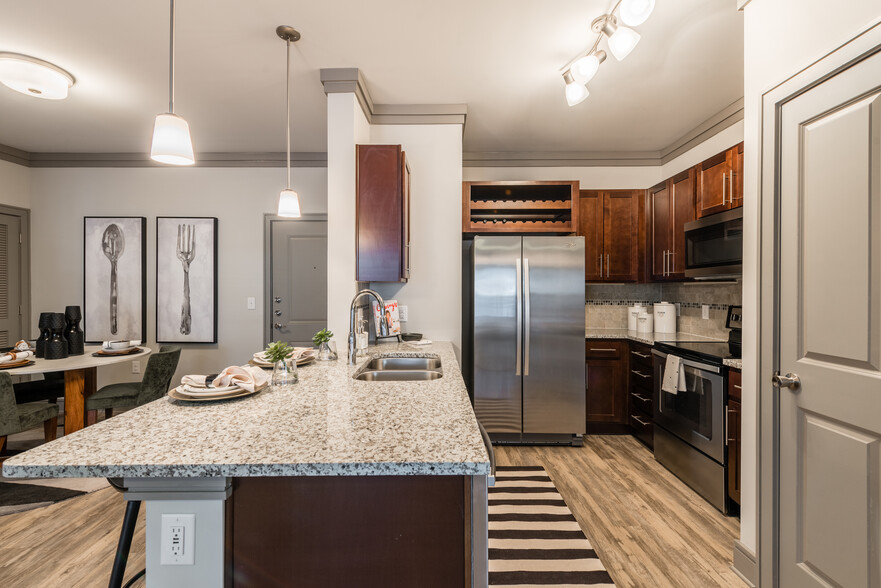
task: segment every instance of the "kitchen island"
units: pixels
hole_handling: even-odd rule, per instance
[[[4,477],[123,477],[127,500],[147,500],[147,586],[320,586],[361,585],[477,586],[486,584],[486,485],[490,462],[450,343],[436,342],[425,349],[403,344],[385,344],[368,349],[370,356],[428,355],[440,358],[444,377],[431,381],[371,382],[352,379],[359,366],[347,366],[344,361],[318,362],[300,369],[300,382],[288,390],[267,389],[253,396],[224,402],[185,403],[163,398],[7,460],[3,465]],[[194,565],[161,565],[162,514],[195,514]]]

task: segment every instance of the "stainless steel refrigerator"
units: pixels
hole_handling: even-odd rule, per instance
[[[585,311],[584,266],[584,237],[561,236],[477,236],[472,244],[472,324],[473,396],[476,415],[495,442],[581,443],[585,428],[585,376],[584,335]]]

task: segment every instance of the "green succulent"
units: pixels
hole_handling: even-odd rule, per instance
[[[323,343],[327,342],[333,337],[333,333],[327,329],[323,329],[319,331],[314,335],[312,340],[314,345],[319,346]]]
[[[265,351],[265,353],[267,360],[273,363],[286,359],[292,355],[294,350],[293,347],[282,341],[277,341],[268,345]]]

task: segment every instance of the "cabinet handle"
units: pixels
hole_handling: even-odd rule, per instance
[[[726,407],[725,420],[725,431],[726,440],[725,444],[726,446],[731,442],[737,442],[737,439],[729,437],[730,430],[729,427],[729,414],[738,412]]]
[[[630,394],[641,401],[646,402],[650,400],[650,399],[641,395],[634,393],[632,393]]]
[[[642,373],[636,370],[631,370],[632,373],[639,376],[643,378],[649,378],[652,376],[643,374]]]
[[[740,385],[738,385],[734,384],[733,387],[739,390],[741,390],[742,389]]]
[[[599,352],[614,352],[617,350],[613,348],[590,348],[590,351]]]
[[[722,177],[722,205],[725,205],[726,201],[726,174],[727,173],[723,172]]]
[[[668,276],[675,272],[675,268],[674,257],[675,253],[674,251],[670,251],[668,256],[669,262],[669,267]]]
[[[644,421],[637,416],[635,415],[631,415],[631,417],[643,426],[648,426],[652,424],[649,422]]]
[[[650,356],[651,355],[645,354],[643,354],[635,351],[631,351],[632,354],[642,358],[649,358]]]
[[[663,267],[662,276],[666,276],[667,274],[667,257],[668,251],[664,249],[663,256]]]
[[[608,278],[610,275],[610,257],[608,253],[606,255],[606,277]]]
[[[732,170],[729,176],[729,205],[734,203],[733,202],[734,188],[733,183],[735,172],[733,171]]]

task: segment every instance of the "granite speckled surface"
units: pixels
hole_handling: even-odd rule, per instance
[[[733,368],[740,370],[742,369],[742,359],[724,359],[723,361],[724,365]]]
[[[674,333],[644,333],[623,329],[613,329],[585,328],[585,339],[626,339],[652,345],[656,342],[669,341],[667,342],[686,341],[725,341],[724,339],[720,339],[680,332]]]
[[[431,381],[405,382],[361,382],[350,377],[367,359],[349,367],[344,360],[318,362],[299,368],[300,380],[290,391],[268,388],[253,396],[224,402],[188,403],[163,398],[5,460],[2,475],[9,477],[214,477],[342,475],[487,475],[491,467],[451,343],[435,342],[429,346],[416,347],[401,343],[368,348],[371,357],[391,355],[440,356],[444,377]]]

